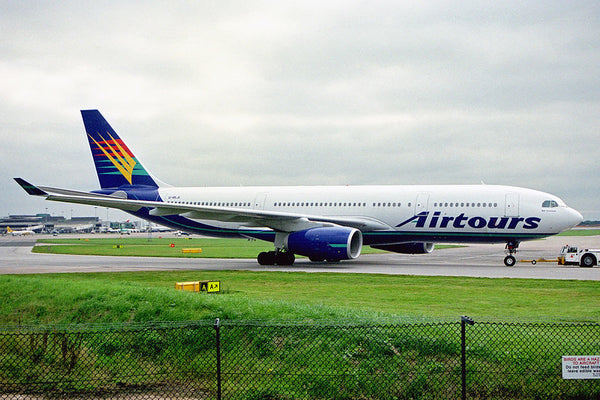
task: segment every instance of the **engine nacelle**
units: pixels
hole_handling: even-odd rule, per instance
[[[324,227],[322,228],[313,228],[301,231],[291,233],[287,238],[287,250],[293,253],[309,257],[313,261],[325,261],[323,260],[335,261],[358,258],[361,252],[363,243],[362,233],[358,230],[353,228],[341,227]]]
[[[371,245],[372,248],[374,248],[397,253],[408,254],[424,254],[431,253],[434,249],[435,243],[415,242],[408,243],[385,245]]]

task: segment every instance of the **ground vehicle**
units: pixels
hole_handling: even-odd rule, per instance
[[[600,250],[596,249],[580,249],[576,246],[564,245],[561,250],[558,259],[558,263],[561,265],[578,265],[581,267],[592,267],[598,265],[598,261],[600,257]]]

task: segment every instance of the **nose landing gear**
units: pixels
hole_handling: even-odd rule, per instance
[[[513,255],[518,251],[519,242],[508,241],[505,247],[505,252],[506,256],[504,259],[504,264],[508,267],[513,267],[516,263],[516,259]]]

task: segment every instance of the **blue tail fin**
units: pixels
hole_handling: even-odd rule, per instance
[[[153,178],[137,159],[113,129],[104,118],[98,110],[83,110],[81,111],[100,185],[102,189],[111,189],[129,185],[138,186],[157,187],[159,186]]]

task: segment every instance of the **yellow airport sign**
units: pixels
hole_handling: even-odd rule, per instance
[[[208,293],[216,293],[220,292],[220,281],[193,281],[191,282],[177,282],[175,285],[175,289],[180,290],[198,292],[205,291]]]
[[[201,282],[201,291],[206,291],[210,293],[220,292],[220,281],[203,281],[205,282]]]

